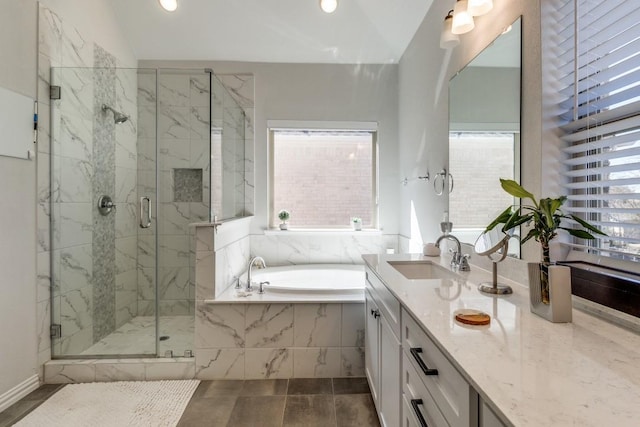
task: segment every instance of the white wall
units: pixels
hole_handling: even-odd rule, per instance
[[[0,233],[0,329],[0,396],[37,373],[36,316],[35,303],[36,259],[35,203],[36,199],[36,174],[35,161],[15,159],[0,156]],[[0,50],[0,86],[36,99],[36,2],[31,1],[0,0]]]
[[[442,21],[454,2],[434,2],[426,17],[400,61],[399,70],[399,149],[400,175],[411,179],[428,171],[433,175],[448,164],[448,80],[481,51],[519,16],[523,15],[523,25],[522,160],[522,183],[536,194],[540,193],[541,85],[540,48],[540,2],[521,0],[496,0],[492,11],[487,15],[476,19],[476,27],[471,33],[461,36],[461,44],[452,51],[440,50],[439,41]],[[422,242],[434,241],[440,233],[439,223],[448,204],[446,196],[436,196],[430,183],[414,180],[401,188],[400,219],[401,250],[417,250]],[[525,257],[536,255],[527,252],[525,247]]]

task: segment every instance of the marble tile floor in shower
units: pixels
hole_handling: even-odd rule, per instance
[[[366,378],[320,378],[315,379],[236,380],[224,380],[202,381],[191,398],[179,422],[178,427],[195,427],[208,426],[231,427],[291,427],[295,426],[314,427],[380,427]],[[44,385],[0,414],[0,427],[9,426],[18,421],[38,406],[62,386],[58,385]]]
[[[81,355],[98,355],[143,354],[155,355],[155,316],[139,316],[134,318],[84,351]],[[183,357],[186,350],[193,350],[194,330],[194,316],[161,316],[159,320],[160,336],[159,356],[164,356],[166,350],[172,350],[174,357]]]

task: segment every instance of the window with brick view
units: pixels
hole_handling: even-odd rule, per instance
[[[277,215],[279,211],[285,209],[290,212],[291,216],[288,222],[291,228],[346,228],[351,226],[351,218],[356,217],[361,218],[363,227],[371,228],[376,226],[375,183],[376,172],[375,161],[375,132],[366,131],[304,130],[275,130],[271,132],[273,156],[272,161],[272,202],[271,223],[273,227],[279,222]]]

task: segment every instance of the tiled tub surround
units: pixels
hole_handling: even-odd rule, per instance
[[[267,230],[264,235],[251,234],[251,255],[258,255],[264,258],[268,266],[282,266],[286,265],[331,263],[348,264],[362,264],[362,254],[383,254],[390,250],[398,253],[398,236],[394,234],[384,234],[378,231],[294,231],[275,231]]]
[[[364,317],[363,296],[340,296],[327,303],[321,296],[306,297],[302,295],[288,296],[256,295],[243,299],[233,300],[233,287],[236,278],[246,271],[249,255],[249,218],[222,223],[216,233],[210,224],[196,225],[196,319],[195,334],[196,356],[196,376],[200,379],[244,379],[305,377],[364,376],[364,353],[363,349]]]
[[[474,266],[469,273],[458,273],[460,280],[409,280],[391,266],[387,261],[430,261],[449,269],[449,257],[430,258],[414,255],[366,255],[365,260],[405,309],[402,314],[409,313],[484,400],[506,425],[556,426],[561,425],[602,426],[636,426],[640,417],[640,371],[636,368],[640,355],[640,335],[575,309],[572,323],[554,324],[530,312],[528,290],[525,286],[502,277],[501,281],[514,287],[514,295],[493,297],[481,294],[477,289],[477,283],[490,280],[491,274]],[[492,317],[491,325],[482,327],[470,327],[454,322],[453,315],[460,308],[472,308],[488,312]]]
[[[200,379],[241,379],[364,376],[364,307],[362,303],[339,304],[335,303],[210,303],[199,303],[196,315],[196,377]]]

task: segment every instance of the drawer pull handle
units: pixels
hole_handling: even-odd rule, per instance
[[[373,317],[377,319],[379,316],[380,318],[380,314],[379,310],[375,309],[377,310],[371,309],[371,314]]]
[[[418,419],[421,426],[422,427],[428,427],[428,425],[421,412],[417,405],[423,405],[423,400],[421,399],[412,399],[411,401],[411,405]]]
[[[438,370],[436,369],[429,369],[423,360],[418,354],[422,353],[422,348],[417,347],[419,348],[411,348],[410,351],[412,355],[425,375],[430,376],[438,375]]]

